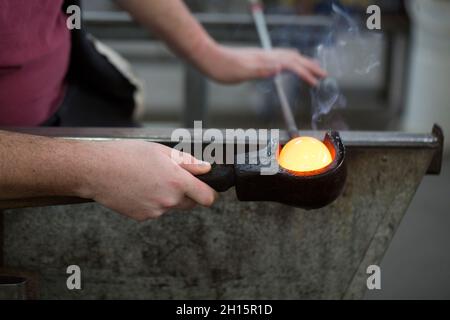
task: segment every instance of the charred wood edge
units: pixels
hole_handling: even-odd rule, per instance
[[[412,134],[393,132],[371,132],[341,131],[340,135],[345,146],[349,150],[363,148],[373,148],[422,149],[434,149],[435,153],[426,174],[439,174],[441,170],[443,154],[443,143],[444,139],[442,129],[437,125],[435,125],[431,134]],[[171,141],[171,134],[173,130],[169,129],[147,129],[125,128],[0,128],[0,130],[6,130],[37,135],[79,140],[102,141],[129,139],[138,139],[160,143],[170,146],[174,146],[176,142]],[[46,197],[44,198],[37,198],[14,200],[4,200],[0,201],[0,210],[17,208],[36,207],[92,202],[92,200],[69,197]],[[325,136],[325,132],[304,131],[300,134],[314,136],[321,139]],[[225,141],[225,143],[244,144],[247,146],[253,142],[239,139],[236,141]],[[288,141],[288,136],[286,132],[282,132],[280,138],[280,143],[283,144]],[[211,142],[207,141],[193,142],[205,145]],[[227,170],[226,168],[222,173],[225,177]],[[218,168],[223,165],[217,165]],[[220,187],[226,188],[227,186]]]
[[[39,291],[38,292],[39,284],[39,274],[35,272],[31,272],[26,270],[20,270],[11,268],[7,268],[5,264],[4,249],[5,232],[4,217],[4,212],[0,211],[0,277],[13,277],[22,278],[26,281],[25,286],[25,291],[26,299],[34,300],[38,299]],[[2,284],[0,280],[0,285]]]
[[[0,210],[13,209],[27,208],[32,207],[41,207],[61,205],[78,204],[84,203],[93,202],[93,200],[74,197],[42,197],[38,198],[30,198],[20,199],[4,200],[0,200]]]
[[[13,268],[9,268],[2,266],[0,269],[0,276],[5,277],[9,277],[20,278],[25,281],[25,300],[35,300],[39,298],[39,289],[40,275],[36,272],[26,270],[22,270]],[[0,281],[0,285],[2,284]]]

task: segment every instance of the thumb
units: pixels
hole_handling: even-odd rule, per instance
[[[198,160],[197,159],[198,163],[192,164],[180,164],[181,167],[190,173],[195,176],[204,174],[208,173],[211,169],[211,165],[210,163]]]
[[[207,162],[199,160],[187,153],[181,152],[172,148],[171,156],[172,160],[176,162],[179,166],[193,175],[199,175],[208,173],[211,169],[211,164]]]

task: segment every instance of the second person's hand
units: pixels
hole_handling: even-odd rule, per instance
[[[317,62],[300,54],[298,51],[290,49],[275,49],[268,51],[257,48],[236,48],[226,47],[218,45],[208,59],[204,59],[204,64],[202,68],[208,76],[221,83],[237,83],[254,79],[266,78],[273,76],[282,71],[289,71],[294,73],[302,79],[312,86],[316,86],[321,79],[327,76],[326,71],[322,69]]]

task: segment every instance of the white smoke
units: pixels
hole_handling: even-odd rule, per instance
[[[339,85],[340,81],[343,77],[352,74],[358,77],[363,77],[374,71],[380,64],[378,53],[372,52],[369,41],[373,41],[373,37],[368,37],[363,33],[357,21],[353,18],[343,9],[334,3],[332,6],[332,24],[329,31],[326,36],[316,47],[314,51],[314,57],[329,74],[329,77],[321,82],[319,86],[310,90],[312,106],[312,125],[313,129],[317,129],[325,116],[329,115],[334,110],[347,107],[347,100],[343,94]]]

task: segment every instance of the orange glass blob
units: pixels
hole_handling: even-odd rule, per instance
[[[330,164],[333,161],[331,153],[323,142],[311,137],[299,137],[290,141],[284,146],[279,155],[278,161],[280,166],[287,170],[302,173],[313,172],[324,168]]]

